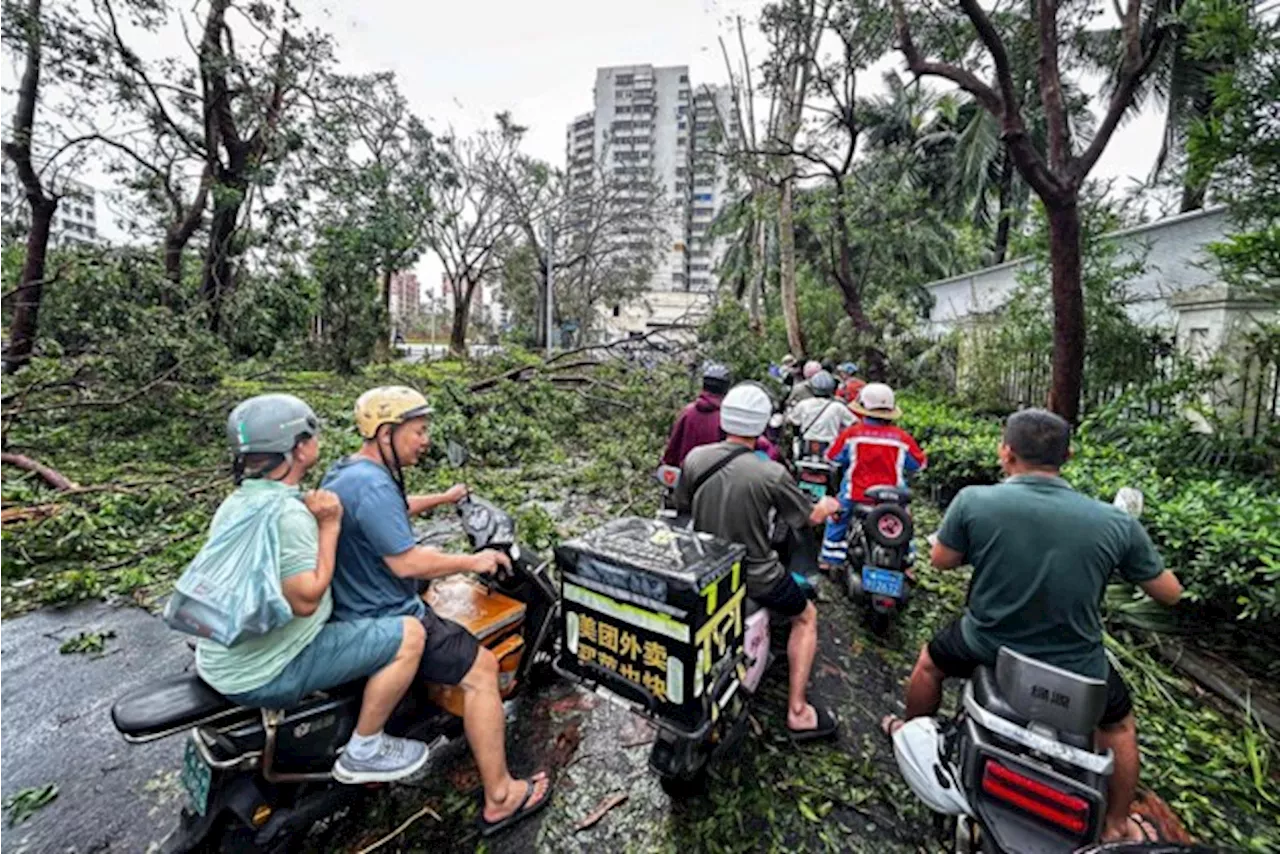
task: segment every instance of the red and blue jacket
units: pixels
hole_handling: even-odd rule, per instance
[[[840,498],[857,503],[867,502],[866,490],[878,486],[905,486],[905,473],[923,470],[927,464],[927,457],[912,436],[900,427],[880,419],[866,418],[861,422],[845,429],[837,438],[827,452],[827,458],[847,470],[843,481]]]

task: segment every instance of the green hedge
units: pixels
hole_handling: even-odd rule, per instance
[[[1123,423],[1108,425],[1106,429],[1086,423],[1075,438],[1073,460],[1064,468],[1064,477],[1080,491],[1109,501],[1124,484],[1140,488],[1146,496],[1143,522],[1170,569],[1174,570],[1186,587],[1187,597],[1222,615],[1250,621],[1266,621],[1280,617],[1280,490],[1271,476],[1236,473],[1214,461],[1213,455],[1187,456],[1196,441],[1164,420],[1159,428],[1166,432],[1164,445],[1136,440],[1153,432],[1151,421],[1134,417]],[[1000,477],[996,450],[1000,439],[1000,422],[996,418],[970,413],[953,403],[902,395],[903,423],[929,455],[929,466],[918,482],[945,503],[965,485],[996,483]]]

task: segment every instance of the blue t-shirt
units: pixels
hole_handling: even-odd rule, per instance
[[[419,595],[417,579],[397,577],[384,562],[384,557],[403,553],[416,545],[404,498],[388,470],[376,462],[360,457],[349,457],[334,463],[323,478],[321,488],[334,492],[340,499],[343,509],[332,588],[334,619],[343,620],[388,616],[424,616],[426,608]]]

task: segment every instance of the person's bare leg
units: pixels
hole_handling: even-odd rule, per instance
[[[391,662],[368,678],[364,691],[355,731],[360,736],[373,736],[380,732],[411,684],[416,675],[425,644],[425,632],[421,621],[406,616],[402,619],[403,629],[400,647]]]
[[[938,668],[929,655],[928,646],[923,645],[919,657],[911,675],[906,693],[906,716],[908,720],[918,717],[935,715],[941,704],[945,674]]]
[[[787,724],[790,729],[797,731],[816,728],[818,722],[816,711],[807,701],[806,694],[817,645],[817,619],[816,608],[812,602],[808,602],[803,612],[792,619],[788,647],[789,683]]]
[[[1111,749],[1114,754],[1114,769],[1109,782],[1107,815],[1103,835],[1103,841],[1116,841],[1142,838],[1140,831],[1129,820],[1130,808],[1135,796],[1139,777],[1140,757],[1136,733],[1136,724],[1134,716],[1130,714],[1117,723],[1102,727],[1097,732],[1097,743],[1100,750]]]
[[[524,799],[530,785],[537,787],[526,805],[532,806],[546,796],[549,780],[543,775],[535,775],[533,781],[516,781],[510,776],[505,757],[505,718],[497,683],[498,666],[496,658],[488,648],[481,648],[471,669],[462,680],[461,686],[464,690],[464,727],[466,736],[478,769],[485,794],[484,819],[493,823],[514,813]]]

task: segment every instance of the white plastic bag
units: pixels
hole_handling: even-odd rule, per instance
[[[164,612],[164,619],[171,628],[230,647],[247,638],[262,635],[289,622],[293,616],[291,607],[283,595],[280,582],[278,520],[284,500],[296,500],[290,495],[271,494],[245,503],[233,519],[224,519],[180,577]]]

